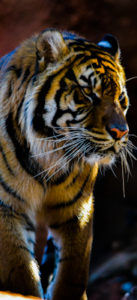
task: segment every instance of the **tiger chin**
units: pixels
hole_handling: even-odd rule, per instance
[[[87,300],[86,291],[92,240],[93,240],[92,225],[94,209],[93,200],[93,189],[100,165],[110,165],[118,157],[125,158],[128,141],[128,127],[126,119],[126,114],[129,103],[125,84],[126,80],[124,71],[120,61],[120,50],[117,40],[111,35],[107,35],[97,44],[92,43],[84,38],[72,33],[49,29],[33,36],[0,60],[0,182],[0,289],[23,294],[44,297],[39,274],[39,268],[35,258],[35,239],[37,223],[40,220],[44,222],[52,237],[58,253],[58,259],[56,265],[56,271],[46,292],[46,299],[57,300]]]

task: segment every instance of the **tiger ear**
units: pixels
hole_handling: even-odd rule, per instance
[[[62,59],[69,51],[67,46],[64,40],[62,35],[59,31],[52,29],[48,30],[46,30],[41,33],[38,37],[37,39],[36,46],[37,57],[39,61],[40,64],[45,64],[45,65],[49,63],[56,62]]]
[[[120,57],[120,50],[119,45],[117,40],[114,36],[110,34],[106,34],[100,42],[99,41],[97,45],[99,46],[109,53],[114,57],[116,61],[118,61]]]

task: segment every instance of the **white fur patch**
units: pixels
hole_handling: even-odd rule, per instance
[[[86,115],[86,113],[81,113],[83,114],[78,114],[75,119],[77,121],[79,121],[83,119]]]
[[[52,51],[52,53],[55,59],[63,52],[63,49],[67,50],[67,47],[65,43],[61,34],[57,31],[49,31],[44,34],[48,42],[51,47]]]
[[[76,105],[73,99],[72,99],[69,105],[68,104],[69,109],[73,110],[71,111],[76,111]]]
[[[67,121],[69,121],[73,120],[73,117],[70,113],[66,113],[61,116],[63,117],[61,117],[57,120],[57,124],[60,126],[64,126],[62,125],[66,124]]]
[[[54,100],[50,100],[45,106],[46,112],[44,115],[45,124],[49,126],[50,124],[51,126],[51,123],[55,115],[57,109],[56,102]]]
[[[92,66],[91,64],[91,68],[90,68],[86,70],[87,69],[83,70],[82,74],[83,72],[84,77],[86,77],[88,81],[89,76],[94,73]],[[82,86],[89,85],[87,84],[86,84],[84,80],[81,78],[79,78],[79,84]]]
[[[101,155],[97,154],[90,154],[92,155],[87,158],[86,156],[85,160],[91,165],[94,165],[95,163],[99,163],[99,166],[103,165],[110,166],[115,162],[115,155],[110,153],[110,154],[107,155],[103,157]]]
[[[101,159],[101,156],[97,154],[91,154],[91,156],[85,158],[86,161],[91,165],[93,165]]]

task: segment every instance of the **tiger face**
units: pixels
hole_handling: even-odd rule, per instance
[[[50,148],[50,141],[54,141],[54,147],[56,159],[58,159],[62,156],[69,161],[76,159],[83,159],[91,164],[97,162],[100,164],[108,164],[114,161],[117,156],[124,155],[124,150],[128,140],[128,126],[125,118],[129,103],[125,83],[125,74],[119,60],[119,56],[120,50],[116,39],[110,35],[105,36],[103,40],[96,45],[84,39],[66,33],[62,34],[56,31],[46,31],[41,34],[37,40],[37,53],[38,57],[37,66],[37,72],[29,86],[24,103],[24,111],[27,111],[27,103],[32,102],[29,106],[29,117],[25,118],[27,121],[28,138],[31,144],[32,152],[36,154],[40,151],[35,139],[40,135],[42,139],[42,153],[46,152],[48,140],[48,153],[53,147],[53,142]],[[49,159],[53,159],[53,149],[52,156],[48,155]],[[40,159],[45,159],[44,155],[41,155]],[[44,137],[46,142],[44,144]]]

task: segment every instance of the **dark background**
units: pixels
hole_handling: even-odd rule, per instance
[[[94,42],[98,42],[106,33],[110,33],[114,35],[118,38],[121,49],[121,59],[125,69],[127,78],[137,75],[137,0],[98,0],[94,1],[90,0],[20,0],[0,0],[0,56],[1,56],[13,49],[22,41],[36,32],[38,32],[48,27],[53,27],[77,32]],[[105,176],[99,174],[95,188],[95,208],[94,231],[94,242],[92,260],[93,269],[103,261],[121,250],[125,252],[127,248],[134,246],[136,251],[137,231],[137,163],[134,159],[133,166],[129,158],[129,163],[131,167],[131,175],[127,182],[127,174],[125,174],[125,186],[126,198],[123,197],[122,180],[122,176],[120,162],[115,169],[116,178],[110,169],[105,171]],[[136,134],[137,130],[137,101],[136,97],[137,91],[137,79],[127,82],[127,87],[131,105],[127,117],[130,129],[130,134]],[[91,299],[112,299],[110,295],[108,296],[97,298],[93,295]],[[137,138],[132,141],[137,145]],[[122,299],[115,295],[114,299]],[[113,292],[113,283],[111,290]],[[136,150],[134,154],[136,157]]]

